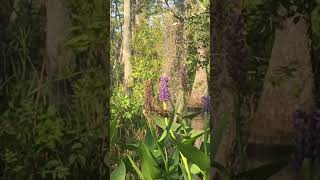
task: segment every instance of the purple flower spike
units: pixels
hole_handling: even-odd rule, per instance
[[[160,87],[159,100],[162,101],[170,101],[171,99],[171,95],[169,89],[169,77],[165,76],[164,76],[160,78]]]
[[[204,117],[204,114],[209,112],[210,102],[210,97],[208,96],[204,96],[201,98],[202,104],[202,114]]]

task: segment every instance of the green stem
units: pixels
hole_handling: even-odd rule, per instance
[[[207,148],[208,134],[208,130],[207,132],[208,126],[208,117],[207,116],[209,115],[206,115],[204,120],[205,120],[204,124],[205,122],[204,135],[204,146],[205,154],[208,155],[208,149],[207,151],[208,146]]]
[[[164,162],[166,173],[167,174],[169,174],[168,159],[168,158],[167,154],[166,149],[164,149],[165,153],[164,155],[163,150],[160,146],[158,142],[158,140],[155,135],[153,131],[152,130],[150,122],[152,121],[148,121],[148,125],[151,133],[153,137],[155,140],[157,146],[160,151],[161,156]]]
[[[191,180],[192,180],[189,168],[187,160],[187,158],[185,158],[183,154],[180,152],[181,158],[186,170],[187,176],[188,174],[188,179]]]

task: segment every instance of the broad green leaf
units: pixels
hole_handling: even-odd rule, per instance
[[[128,158],[131,163],[137,174],[141,180],[145,180],[145,179],[141,171],[140,170],[129,155],[127,155]]]
[[[147,131],[144,142],[147,146],[149,149],[154,149],[155,143],[153,136],[152,136],[150,128],[148,128]]]
[[[167,136],[167,132],[168,131],[164,130],[161,136],[158,141],[158,142],[162,142]]]
[[[201,172],[201,170],[197,165],[193,164],[192,164],[190,168],[190,171],[191,173],[196,175],[197,174]]]
[[[181,142],[183,142],[183,144],[189,145],[193,145],[196,140],[197,139],[203,135],[203,133],[199,133],[201,134],[198,134],[195,136],[188,139],[185,139]]]
[[[210,167],[210,160],[208,156],[207,156],[201,151],[192,146],[183,144],[178,141],[173,139],[173,140],[177,146],[180,152],[190,161],[197,165],[200,169],[204,171],[208,171]]]
[[[162,149],[163,149],[160,145],[158,141],[157,137],[154,132],[153,132],[151,127],[149,123],[148,125],[149,131],[154,141],[156,146],[157,146],[158,150],[158,153],[159,151],[161,157],[162,157],[163,162],[165,162],[167,158],[166,157],[164,154]]]
[[[183,117],[184,119],[188,119],[191,120],[198,116],[200,113],[201,115],[201,111],[197,111],[199,112],[194,112],[188,113],[184,116]]]
[[[204,131],[202,130],[195,129],[191,129],[191,131],[189,132],[191,135],[191,137],[193,137],[199,134],[200,133],[204,133]]]
[[[152,116],[155,118],[153,118],[155,123],[161,128],[165,130],[167,129],[167,126],[166,126],[164,118],[156,116]],[[172,121],[172,123],[171,128],[170,128],[172,131],[176,131],[180,126],[183,126],[180,124]],[[170,121],[171,123],[171,120],[169,120]]]
[[[288,165],[288,159],[284,160],[277,161],[267,164],[261,166],[253,169],[242,172],[234,176],[235,179],[239,180],[243,179],[248,180],[266,180],[270,177],[278,172],[283,168]]]
[[[169,170],[171,174],[173,171],[174,173],[174,169],[175,171],[179,166],[179,162],[180,158],[179,160],[180,155],[179,157],[179,151],[176,149],[172,157],[172,163]]]
[[[160,177],[160,171],[158,166],[155,160],[152,156],[146,145],[144,143],[140,143],[139,146],[139,155],[141,162],[141,169],[144,176],[146,180],[153,180]]]
[[[113,180],[125,180],[126,172],[125,163],[124,165],[123,161],[120,160],[120,163],[118,168],[114,170],[110,176],[110,179]]]

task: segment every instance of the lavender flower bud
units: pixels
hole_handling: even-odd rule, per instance
[[[171,99],[171,95],[169,89],[169,77],[165,76],[164,76],[160,78],[160,87],[159,100],[162,101],[170,101]]]

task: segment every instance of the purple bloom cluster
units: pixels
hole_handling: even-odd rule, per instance
[[[296,150],[294,154],[294,161],[298,168],[299,167],[300,167],[304,159],[307,158],[314,162],[319,161],[320,159],[320,110],[317,110],[310,113],[307,113],[299,110],[294,113],[294,126],[296,131],[296,135],[295,140]]]
[[[204,96],[201,98],[202,106],[202,112],[201,110],[202,116],[204,116],[204,114],[209,112],[210,102],[210,97],[208,96]]]
[[[159,100],[162,101],[170,101],[171,99],[171,95],[169,89],[169,77],[165,76],[164,76],[160,78],[160,87]]]

